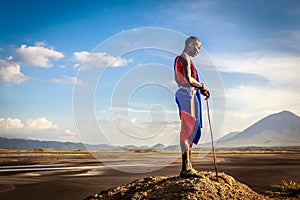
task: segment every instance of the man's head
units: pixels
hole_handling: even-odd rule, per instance
[[[201,41],[196,37],[194,36],[190,36],[192,37],[187,38],[185,42],[185,47],[184,51],[190,56],[194,57],[199,53],[201,46]]]

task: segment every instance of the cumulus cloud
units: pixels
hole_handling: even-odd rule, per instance
[[[20,65],[10,60],[1,60],[0,58],[0,79],[5,82],[21,83],[26,81],[30,78],[21,72],[21,68]]]
[[[0,136],[3,137],[11,138],[34,139],[44,140],[71,141],[78,141],[76,134],[68,129],[64,129],[60,127],[56,124],[44,117],[33,119],[29,119],[24,122],[17,118],[0,118]]]
[[[21,121],[20,119],[6,118],[0,118],[0,126],[2,130],[2,128],[7,129],[22,128],[24,127],[24,125]]]
[[[17,60],[23,63],[30,64],[28,65],[39,67],[48,68],[54,66],[51,62],[52,58],[54,60],[58,60],[64,57],[64,54],[60,52],[54,50],[50,48],[45,47],[45,43],[37,43],[36,46],[27,46],[23,44],[18,49],[17,47],[16,51],[18,55]]]
[[[90,54],[88,51],[81,51],[79,52],[74,52],[73,55],[73,60],[76,61],[83,62],[87,59]]]
[[[52,122],[43,117],[44,118],[30,119],[26,122],[26,127],[34,129],[40,129],[38,130],[49,129],[54,129],[58,128],[58,125],[53,124]]]
[[[105,66],[114,67],[126,66],[132,60],[128,59],[124,59],[119,56],[115,57],[107,54],[104,52],[96,52],[90,53],[86,51],[82,51],[78,52],[74,52],[73,55],[72,60],[76,62],[81,62],[83,63],[81,70],[85,70],[90,68],[99,67],[107,67]],[[78,67],[78,63],[76,63],[74,66]]]
[[[71,77],[64,75],[63,74],[63,78],[59,78],[61,79],[57,78],[53,79],[52,82],[56,84],[69,85],[69,84],[73,85],[75,84],[79,86],[85,86],[88,84],[83,81],[75,77]]]

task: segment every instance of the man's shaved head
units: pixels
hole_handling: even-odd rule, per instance
[[[201,42],[198,38],[194,36],[190,36],[190,37],[186,39],[185,44],[187,46],[191,43],[196,43],[194,42],[198,43],[202,43]]]

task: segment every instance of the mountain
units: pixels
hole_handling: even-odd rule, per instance
[[[25,150],[40,149],[45,149],[66,150],[85,150],[86,148],[90,150],[113,150],[117,149],[130,150],[140,150],[155,149],[160,150],[165,148],[166,147],[162,144],[157,144],[152,147],[146,146],[142,146],[138,147],[134,145],[118,146],[114,146],[106,144],[101,144],[95,145],[87,144],[85,145],[81,143],[66,142],[52,141],[44,141],[25,139],[11,139],[0,137],[0,149],[8,149],[12,150],[19,149]]]
[[[155,145],[154,144],[153,148],[158,149],[164,149],[165,147],[163,144],[159,143]]]
[[[239,132],[232,132],[218,139],[217,142],[225,141],[230,139],[238,135],[239,134],[241,133]]]
[[[254,146],[261,147],[300,146],[300,117],[291,112],[287,111],[282,111],[282,112],[270,115],[260,120],[248,128],[243,131],[239,133],[234,133],[237,135],[226,136],[220,139],[216,142],[218,147],[247,147]]]
[[[67,142],[67,143],[51,141],[28,140],[22,139],[9,139],[0,137],[0,148],[5,149],[22,149],[27,150],[37,148],[49,148],[62,150],[67,149],[84,149],[84,147],[83,145],[79,143],[75,143]]]
[[[10,150],[17,149],[29,150],[33,149],[46,148],[58,150],[86,150],[85,146],[81,143],[66,142],[50,141],[29,140],[23,139],[9,139],[0,137],[0,149],[12,149]],[[118,147],[105,144],[101,144],[97,145],[86,145],[89,149],[94,150],[110,150],[118,148]]]

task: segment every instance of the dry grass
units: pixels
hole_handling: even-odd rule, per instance
[[[292,181],[286,182],[288,181],[283,180],[281,185],[273,185],[271,189],[266,192],[267,194],[271,196],[284,197],[294,197],[299,198],[300,196],[300,183],[299,183]]]

